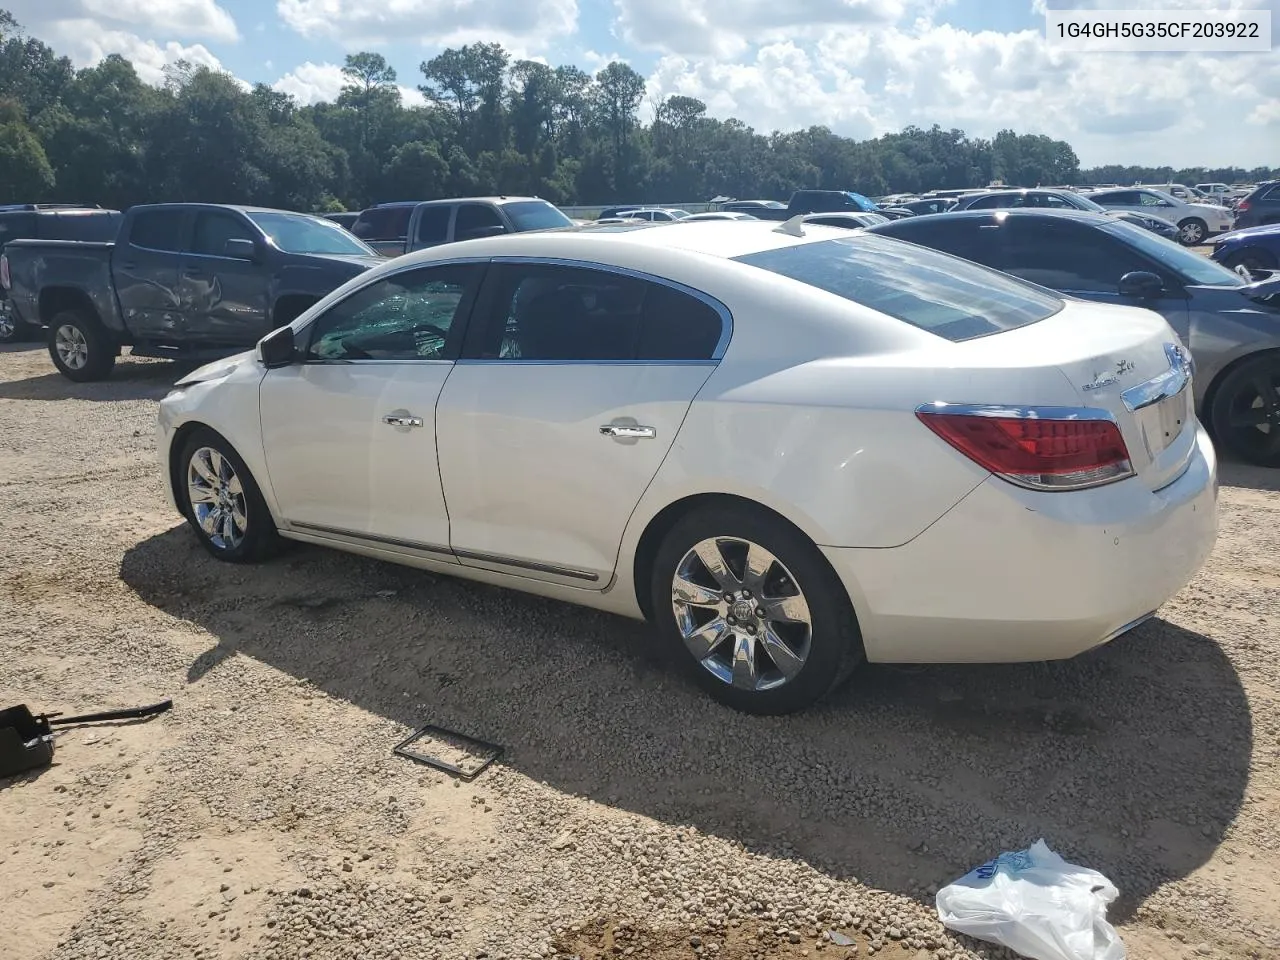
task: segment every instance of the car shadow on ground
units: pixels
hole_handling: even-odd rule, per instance
[[[0,399],[47,401],[58,401],[70,399],[97,401],[112,401],[162,398],[176,380],[195,369],[197,363],[135,359],[125,356],[118,360],[109,378],[100,381],[76,383],[63,376],[49,363],[50,372],[18,380],[0,381]],[[11,347],[3,352],[15,353],[20,351]]]
[[[1270,468],[1234,461],[1224,460],[1219,463],[1219,478],[1222,485],[1247,488],[1264,491],[1280,491],[1280,468]]]
[[[1253,743],[1249,706],[1233,666],[1214,640],[1157,619],[1109,646],[1068,662],[1011,666],[867,667],[829,701],[799,716],[759,719],[716,705],[663,658],[648,626],[574,606],[317,548],[296,547],[252,573],[210,559],[183,526],[139,543],[122,560],[121,577],[146,603],[210,630],[217,643],[190,665],[189,682],[196,683],[228,657],[248,655],[375,713],[410,726],[433,723],[507,745],[502,763],[559,789],[672,824],[689,824],[767,855],[803,859],[826,873],[931,901],[930,890],[1004,850],[1019,849],[1042,837],[1066,857],[1103,870],[1123,893],[1111,916],[1123,919],[1157,886],[1206,862],[1241,806]]]

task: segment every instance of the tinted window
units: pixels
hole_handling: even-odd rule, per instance
[[[435,244],[447,241],[449,223],[452,213],[452,207],[448,205],[437,205],[420,208],[419,220],[417,232],[417,242],[421,244]]]
[[[1171,199],[1154,193],[1144,192],[1140,194],[1141,205],[1158,207],[1171,205]]]
[[[992,196],[982,197],[968,203],[966,209],[991,209],[1021,205],[1021,198],[1016,198],[1019,202],[1015,204],[1015,197],[1004,195],[990,195]]]
[[[34,238],[36,216],[32,213],[19,212],[0,214],[0,247],[11,240],[23,238]]]
[[[663,285],[606,271],[550,265],[532,264],[493,266],[489,319],[478,356],[493,359],[570,361],[698,360],[711,358],[723,331],[720,315],[698,298]]]
[[[1258,192],[1256,199],[1276,200],[1280,199],[1280,182],[1268,188],[1264,188]]]
[[[46,228],[42,232],[49,239],[58,239],[103,242],[114,241],[123,217],[122,213],[113,211],[100,213],[59,213],[49,216],[42,226]]]
[[[955,342],[1032,324],[1061,310],[1063,301],[998,273],[915,245],[897,242],[889,238],[864,233],[846,238],[793,245],[738,257],[737,261],[798,280]]]
[[[505,232],[505,226],[496,211],[488,205],[476,204],[463,204],[458,207],[454,233],[455,240],[463,240],[495,235]]]
[[[362,240],[385,241],[406,240],[409,221],[413,209],[410,205],[391,207],[375,207],[363,211],[352,228],[352,232]]]
[[[999,227],[988,217],[963,218],[953,216],[922,220],[902,219],[873,229],[877,233],[918,244],[994,268],[999,270]]]
[[[1126,273],[1139,270],[1151,271],[1152,267],[1130,249],[1092,228],[1048,218],[1012,218],[1005,224],[1004,269],[1011,274],[1055,290],[1116,293],[1120,278]]]
[[[242,239],[253,240],[254,236],[247,224],[231,214],[213,211],[204,211],[196,214],[191,247],[191,252],[204,255],[225,256],[227,240]]]
[[[1238,274],[1172,241],[1129,223],[1117,220],[1101,225],[1098,229],[1123,243],[1138,250],[1187,282],[1192,284],[1231,287],[1243,286],[1245,282]]]
[[[185,219],[185,212],[181,210],[153,210],[139,212],[133,217],[130,232],[130,243],[136,246],[163,251],[180,251],[182,244],[182,230]]]
[[[320,255],[377,256],[374,251],[356,238],[348,231],[326,219],[299,214],[280,212],[252,212],[247,215],[270,238],[277,248],[287,253]]]
[[[1136,191],[1114,191],[1093,195],[1091,199],[1100,204],[1106,206],[1135,206],[1140,205],[1140,194]]]
[[[466,265],[451,265],[403,272],[365,287],[330,308],[313,323],[309,332],[308,360],[413,360],[442,358],[454,323],[464,311],[469,289],[476,275],[476,268]]]
[[[538,200],[512,202],[503,205],[503,210],[514,224],[517,231],[537,230],[573,226],[572,221],[555,206],[547,202]]]

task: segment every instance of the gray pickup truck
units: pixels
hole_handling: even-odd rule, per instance
[[[349,230],[385,257],[395,257],[417,250],[449,242],[509,233],[573,227],[574,222],[554,205],[540,198],[498,196],[382,203],[363,211]]]
[[[76,382],[107,378],[124,345],[135,355],[205,362],[252,347],[263,335],[291,321],[313,303],[352,278],[382,261],[372,249],[333,222],[307,214],[240,206],[198,204],[135,205],[126,212],[114,242],[16,240],[7,244],[0,259],[0,278],[19,322],[47,327],[50,357],[61,374]]]

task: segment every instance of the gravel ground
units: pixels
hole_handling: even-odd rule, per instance
[[[655,656],[645,626],[539,599],[309,547],[251,569],[211,561],[164,503],[153,451],[154,404],[179,372],[170,364],[123,359],[109,382],[76,386],[59,377],[36,344],[0,354],[0,706],[24,701],[38,710],[86,711],[174,698],[174,711],[146,722],[69,729],[58,738],[55,765],[40,775],[0,783],[0,958],[530,958],[556,955],[732,958],[826,956],[960,960],[1006,953],[942,930],[931,905],[934,890],[985,859],[1043,837],[1067,858],[1101,869],[1122,891],[1111,912],[1134,958],[1280,958],[1280,476],[1229,464],[1224,468],[1219,545],[1206,570],[1150,623],[1105,649],[1070,662],[1009,667],[869,668],[821,708],[786,720],[735,715],[698,694]],[[507,745],[505,757],[469,785],[390,754],[410,728],[430,721]]]

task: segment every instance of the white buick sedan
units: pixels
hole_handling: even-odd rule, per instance
[[[648,619],[701,685],[727,705],[761,714],[794,711],[825,695],[860,662],[1028,661],[1067,658],[1109,641],[1147,618],[1196,573],[1216,540],[1216,456],[1192,409],[1191,360],[1164,319],[1146,310],[1081,302],[913,244],[829,227],[745,222],[702,222],[679,228],[634,225],[482,239],[436,247],[390,261],[347,283],[249,352],[203,367],[180,381],[159,407],[160,457],[172,501],[213,556],[237,563],[265,557],[282,536]]]

